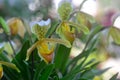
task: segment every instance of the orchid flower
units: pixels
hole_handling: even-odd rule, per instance
[[[23,22],[20,18],[12,17],[14,18],[11,18],[7,20],[7,24],[9,27],[11,35],[14,36],[18,34],[21,38],[24,38],[25,33],[26,29],[25,31],[25,26]]]
[[[61,22],[58,27],[56,31],[56,32],[61,38],[70,42],[70,43],[74,43],[73,42],[75,38],[75,28],[78,32],[83,31],[85,34],[89,32],[88,28],[84,25],[82,24],[77,24],[69,21],[68,18],[71,17],[70,15],[72,11],[72,7],[70,3],[71,2],[66,1],[62,1],[60,5],[59,6],[58,10],[59,16],[61,20]]]
[[[58,33],[59,35],[62,39],[70,41],[72,43],[74,41],[75,37],[75,28],[70,28],[69,24],[66,22],[62,22],[58,27],[56,31],[57,35]]]
[[[45,38],[45,36],[47,32],[50,27],[50,22],[51,22],[49,18],[47,21],[43,21],[43,20],[39,22],[33,22],[31,25],[32,33],[33,33],[37,36],[38,40],[38,41],[33,44],[27,51],[26,60],[29,60],[29,57],[34,49],[37,48],[38,52],[38,53],[41,58],[42,59],[47,63],[51,62],[53,58],[54,48],[55,50],[55,45],[53,44],[57,43],[65,45],[67,47],[71,47],[71,45],[68,41],[55,38]]]

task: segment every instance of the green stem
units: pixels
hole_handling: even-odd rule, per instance
[[[4,35],[5,34],[10,45],[13,51],[14,57],[16,54],[14,53],[16,53],[11,41],[9,34],[8,36],[4,31]]]
[[[60,23],[61,22],[57,22],[56,24],[49,29],[45,36],[45,37],[49,38],[48,37],[50,38],[55,31],[57,27]]]
[[[73,17],[75,13],[80,12],[78,11],[73,11],[70,15],[70,16],[68,20],[69,20]]]
[[[69,19],[67,20],[70,20],[74,15],[76,13],[80,12],[81,9],[83,5],[87,0],[84,0],[81,4],[78,10],[73,11],[70,15]]]
[[[32,71],[31,72],[32,76],[32,80],[33,80],[34,76],[34,54],[32,52]]]
[[[8,42],[9,42],[11,47],[13,51],[13,54],[16,55],[15,50],[13,46],[11,41],[9,40],[11,40],[9,36],[8,37]]]
[[[83,6],[83,4],[88,0],[84,0],[80,5],[79,10],[80,11]]]

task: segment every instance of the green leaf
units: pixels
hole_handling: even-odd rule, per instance
[[[83,67],[89,66],[90,65],[95,62],[95,59],[91,59],[91,60],[84,64]]]
[[[4,76],[6,79],[7,80],[21,80],[20,73],[19,73],[16,71],[3,65],[3,70],[4,68],[3,72],[4,70]]]
[[[41,73],[41,77],[40,75],[39,80],[49,80],[49,76],[54,68],[54,64],[48,64]]]
[[[67,80],[75,78],[78,73],[81,73],[85,71],[86,72],[87,72],[92,69],[94,68],[92,67],[94,67],[99,63],[97,62],[95,63],[89,67],[85,67],[81,68],[82,64],[81,66],[82,61],[75,69],[71,71],[60,80]],[[86,60],[85,58],[83,61]]]
[[[65,75],[65,77],[64,76],[62,80],[68,80],[75,77],[80,72],[82,71],[87,71],[89,70],[98,64],[98,62],[93,64],[93,60],[90,61],[91,62],[85,63],[86,60],[86,61],[91,52],[92,53],[93,51],[95,51],[95,44],[96,44],[96,39],[95,39],[91,42],[92,43],[92,46],[88,50],[85,50],[80,55],[76,57],[69,63],[67,68],[69,68],[70,65],[74,67],[70,68],[70,72],[69,71],[67,75]],[[77,65],[77,66],[74,66],[74,65],[76,65],[76,64],[73,64],[79,61],[80,59],[83,59],[82,62],[80,62],[80,64]],[[86,67],[87,65],[91,65],[90,67],[89,67],[88,68]],[[83,58],[84,58],[84,59]],[[85,64],[84,64],[85,63]],[[92,64],[92,65],[91,64]],[[91,66],[92,66],[92,67]]]
[[[66,64],[68,61],[71,49],[72,48],[68,48],[62,45],[58,45],[56,50],[55,53],[54,64],[55,62],[55,67],[61,71],[63,73],[64,73],[66,65]]]
[[[4,65],[11,68],[16,70],[16,71],[20,72],[20,71],[16,66],[15,64],[9,62],[1,61],[0,60],[0,64]]]
[[[2,17],[0,17],[0,26],[2,26],[5,32],[5,33],[9,34],[10,32],[10,30],[6,23]]]
[[[88,78],[92,79],[93,78],[97,75],[97,76],[102,74],[111,68],[107,68],[102,70],[93,69],[93,67],[94,67],[99,63],[96,63],[92,65],[89,69],[84,71],[81,75],[82,78]]]
[[[120,45],[120,38],[119,33],[120,35],[120,29],[119,29],[115,27],[111,27],[109,31],[109,36],[111,36],[115,43],[119,45]]]
[[[119,73],[117,73],[111,77],[110,80],[117,80],[117,77]]]
[[[4,78],[8,80],[17,80],[15,79],[19,80],[21,80],[17,78],[21,78],[20,77],[19,73],[15,70],[3,65],[1,66],[3,66],[4,74]],[[10,62],[10,61],[5,53],[5,52],[1,53],[0,54],[0,61]],[[13,76],[14,76],[14,77],[13,78]]]
[[[6,66],[5,67],[6,63],[5,62],[5,65],[2,65],[4,70],[4,78],[8,80],[17,80],[15,79],[21,80],[17,78],[20,76],[16,74],[19,74],[16,70],[9,68]],[[2,61],[3,63],[3,61],[8,63],[9,62],[10,63],[10,61],[8,57],[7,58],[8,54],[7,56],[6,53],[4,51],[0,53],[0,61]],[[15,66],[14,64],[13,66]],[[8,65],[9,67],[9,64]],[[10,65],[11,65],[12,64],[10,64]],[[14,76],[14,77],[13,78],[13,76]]]
[[[23,60],[25,60],[27,51],[30,46],[30,45],[29,41],[26,41],[23,45],[21,50],[20,51],[15,57],[12,62],[15,64],[16,64],[16,66],[20,69],[21,73],[22,79],[27,80],[31,80],[31,73],[30,75],[31,72],[29,68],[29,65]],[[20,75],[20,74],[19,73],[19,75]]]
[[[85,33],[83,34],[88,34],[89,32],[89,30],[85,25],[81,24],[77,24],[72,22],[68,22],[68,24],[74,27],[79,31],[77,32],[83,31]]]
[[[10,61],[7,56],[5,52],[1,52],[3,53],[0,53],[0,59],[1,61],[5,61],[10,62]]]
[[[60,23],[55,22],[54,21],[52,26],[51,24],[51,26],[47,32],[45,36],[48,37],[49,37],[54,33],[56,29],[59,24]]]
[[[58,9],[58,11],[59,15],[62,20],[67,20],[69,17],[72,10],[72,7],[70,3],[65,1],[63,1],[60,5]]]
[[[74,64],[75,66],[75,62],[76,64],[79,60],[84,58],[85,56],[86,59],[82,61],[84,62],[81,63],[81,66],[85,61],[90,54],[96,50],[96,46],[95,45],[97,41],[97,39],[93,39],[93,41],[91,40],[92,38],[91,36],[90,38],[91,38],[89,43],[89,39],[88,41],[85,46],[85,47],[81,53],[70,61],[68,65],[69,66]],[[90,46],[89,48],[89,44],[91,42]],[[88,48],[87,50],[85,49]],[[92,44],[92,45],[91,46],[91,44]],[[71,68],[71,70],[72,70],[72,69]]]
[[[18,79],[20,76],[18,72],[17,71],[7,67],[7,66],[2,65],[4,70],[4,78],[8,80],[17,80],[15,79],[19,80],[21,79]],[[3,53],[0,53],[0,61],[10,62],[10,61],[7,56],[5,52],[1,52]],[[13,78],[13,76],[14,76],[14,77]]]
[[[1,48],[0,49],[0,53],[1,55],[4,49],[3,47]]]
[[[41,73],[46,66],[46,63],[43,61],[41,62],[40,63],[37,67],[35,72],[33,80],[41,80],[39,78],[41,75]]]

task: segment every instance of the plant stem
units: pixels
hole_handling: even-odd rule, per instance
[[[74,10],[70,15],[70,16],[68,20],[70,20],[74,15],[76,13],[80,12],[81,9],[83,5],[87,0],[84,0],[80,5],[78,10]]]
[[[4,31],[5,36],[6,36],[9,43],[13,51],[13,54],[16,55],[15,50],[13,46],[9,35],[7,35]]]
[[[48,37],[50,38],[57,28],[60,24],[62,22],[58,21],[57,23],[50,28],[47,32],[45,36],[45,37],[49,38]]]
[[[70,16],[68,20],[69,20],[73,17],[75,13],[80,12],[77,10],[75,11],[73,11],[70,15]]]
[[[8,41],[10,44],[13,51],[13,54],[16,55],[15,50],[13,46],[11,41],[9,40],[11,40],[9,36],[8,37]]]
[[[32,80],[33,80],[34,76],[34,55],[32,51],[32,71],[31,72],[32,76]]]
[[[85,0],[80,4],[79,11],[80,11],[83,5],[87,0]]]

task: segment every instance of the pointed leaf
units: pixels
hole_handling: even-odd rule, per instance
[[[49,80],[49,76],[51,73],[54,67],[54,64],[49,64],[49,66],[48,64],[42,72],[41,73],[41,77],[40,75],[39,80]]]
[[[41,75],[41,73],[46,66],[46,64],[43,60],[37,67],[35,72],[33,80],[39,80],[39,78]]]
[[[3,52],[4,48],[2,48],[4,47],[0,48],[0,54]]]
[[[10,32],[10,30],[6,23],[2,17],[0,17],[0,26],[2,26],[4,31],[5,31],[5,33],[9,34]]]
[[[66,65],[66,64],[68,61],[71,49],[72,48],[68,48],[62,45],[58,45],[56,50],[55,53],[54,64],[55,62],[55,67],[61,71],[63,73],[64,73]]]
[[[20,70],[22,74],[21,75],[24,80],[31,80],[31,72],[29,68],[29,65],[24,61],[26,57],[27,50],[30,46],[30,45],[29,41],[26,41],[23,45],[21,50],[20,51],[15,57],[12,62],[15,64],[16,64],[16,65]],[[19,75],[20,75],[20,74],[19,73]]]
[[[0,64],[4,65],[13,69],[17,70],[19,73],[20,71],[16,66],[15,64],[3,61],[0,61]]]
[[[49,37],[54,33],[56,29],[59,24],[59,21],[58,23],[54,21],[53,24],[52,26],[51,24],[52,27],[48,29],[48,30],[45,36],[48,37]]]
[[[117,73],[111,77],[110,80],[117,80],[117,77],[119,73]]]
[[[2,65],[4,70],[4,78],[8,80],[17,80],[15,79],[19,80],[21,79],[19,74],[21,74],[17,72],[17,71],[7,67],[7,66]],[[7,56],[5,52],[1,52],[3,53],[0,53],[0,59],[1,61],[10,62],[10,61]],[[15,77],[12,77],[13,76]],[[18,78],[19,78],[20,79],[18,79]]]
[[[96,75],[100,75],[104,73],[105,72],[111,68],[107,68],[102,70],[93,69],[93,67],[97,64],[93,65],[89,68],[89,69],[84,71],[81,75],[81,77],[86,78],[91,78],[91,79],[95,77]]]

